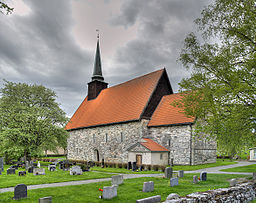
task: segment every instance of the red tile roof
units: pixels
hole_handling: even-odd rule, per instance
[[[96,99],[88,101],[86,97],[72,117],[69,122],[66,126],[66,130],[109,124],[135,120],[139,120],[144,110],[147,105],[150,98],[156,86],[164,71],[164,69],[156,71],[115,86],[102,90]]]
[[[148,138],[141,138],[146,142],[140,142],[141,146],[142,145],[151,151],[169,151],[169,150],[162,146],[152,140]]]
[[[167,95],[162,98],[158,106],[152,116],[151,119],[148,124],[149,127],[156,126],[173,125],[178,124],[193,123],[195,119],[194,117],[188,117],[183,113],[181,108],[171,105],[174,101],[182,99],[182,96],[178,93],[175,94]]]

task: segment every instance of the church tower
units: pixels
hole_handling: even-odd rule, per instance
[[[98,33],[97,40],[97,45],[95,59],[94,66],[93,75],[91,79],[92,79],[92,81],[88,83],[88,100],[91,100],[96,98],[103,89],[107,88],[108,85],[109,84],[104,82],[104,77],[102,76],[101,59],[100,54],[99,39],[99,35]]]

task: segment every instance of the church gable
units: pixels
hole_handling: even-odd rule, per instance
[[[139,143],[136,144],[130,147],[127,151],[132,152],[150,152],[150,150],[146,148]]]

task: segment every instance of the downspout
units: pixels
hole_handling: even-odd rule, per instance
[[[190,130],[191,128],[190,137],[190,165],[192,165],[192,124],[190,124]]]

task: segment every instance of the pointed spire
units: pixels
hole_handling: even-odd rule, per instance
[[[93,82],[95,80],[104,81],[104,77],[102,75],[101,60],[100,54],[99,39],[99,30],[95,30],[97,31],[97,45],[95,59],[94,65],[94,69],[92,79]]]

